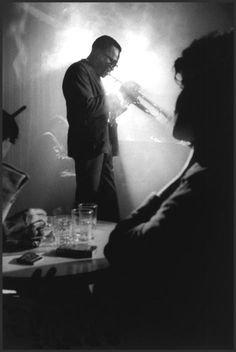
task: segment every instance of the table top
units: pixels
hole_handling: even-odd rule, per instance
[[[22,265],[17,263],[16,259],[29,250],[11,253],[3,253],[2,262],[2,266],[3,278],[31,278],[35,271],[40,272],[40,277],[45,277],[49,271],[53,269],[55,273],[54,276],[62,276],[86,274],[106,268],[108,263],[103,254],[103,250],[108,240],[110,233],[114,228],[116,224],[111,222],[98,221],[95,231],[95,238],[92,243],[98,247],[94,252],[91,259],[78,259],[61,257],[55,254],[56,246],[55,242],[50,243],[44,242],[37,248],[30,250],[40,254],[44,257],[32,265]]]

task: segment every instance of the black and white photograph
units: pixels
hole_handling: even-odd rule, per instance
[[[234,108],[235,100],[234,83],[235,41],[234,36],[235,6],[233,1],[173,2],[45,2],[3,1],[1,14],[2,34],[2,233],[2,350],[150,350],[234,350],[234,320],[234,218],[235,214],[234,171]]]

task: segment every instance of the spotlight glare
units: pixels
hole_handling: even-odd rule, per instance
[[[91,49],[91,43],[93,40],[92,36],[92,32],[86,29],[80,29],[82,28],[77,26],[75,27],[71,27],[67,29],[56,33],[55,40],[58,45],[55,46],[54,50],[43,54],[43,67],[45,71],[53,70],[58,69],[67,65],[71,63],[86,57],[89,53]]]

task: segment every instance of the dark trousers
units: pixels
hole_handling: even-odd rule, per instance
[[[112,156],[109,154],[100,153],[97,157],[88,159],[82,158],[75,158],[76,183],[75,208],[79,203],[86,202],[92,202],[98,204],[98,219],[117,222],[119,219],[119,212],[114,175]]]

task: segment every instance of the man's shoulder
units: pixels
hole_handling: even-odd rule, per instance
[[[73,63],[68,67],[66,72],[73,72],[75,73],[83,71],[88,71],[89,67],[88,66],[87,60],[86,59],[82,59],[78,61]]]
[[[196,162],[186,171],[183,177],[183,179],[195,179],[201,177],[199,178],[205,177],[208,171],[207,167],[202,166],[198,163]]]
[[[197,163],[194,163],[184,174],[181,179],[179,190],[179,194],[189,194],[190,190],[192,194],[195,195],[201,199],[202,195],[206,193],[206,188],[208,187],[209,183],[209,172],[208,168],[201,165]]]

